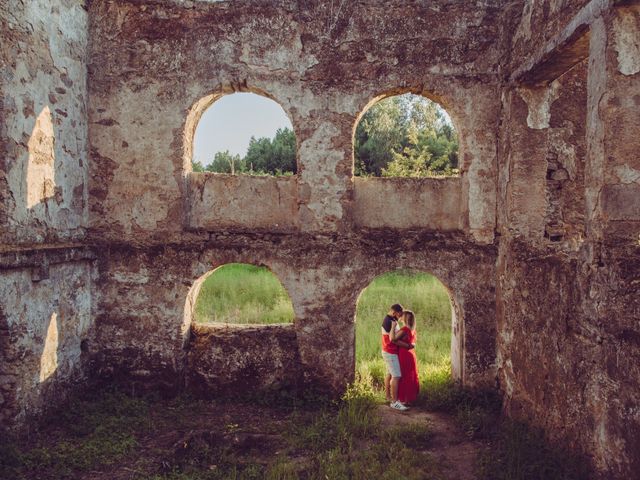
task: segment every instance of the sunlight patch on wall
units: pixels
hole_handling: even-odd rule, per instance
[[[29,154],[26,178],[27,208],[31,208],[40,203],[55,195],[55,172],[54,135],[52,117],[49,107],[45,106],[38,116],[30,138],[28,142],[28,150]]]
[[[50,319],[45,340],[44,348],[41,356],[40,367],[40,383],[44,382],[54,374],[58,366],[58,355],[57,355],[59,340],[57,316],[57,313],[53,313]]]

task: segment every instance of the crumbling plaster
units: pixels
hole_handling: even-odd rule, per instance
[[[0,420],[3,427],[20,425],[61,401],[71,392],[86,381],[87,359],[82,350],[92,325],[91,304],[92,257],[81,245],[85,238],[88,217],[87,186],[88,169],[87,150],[87,74],[88,14],[82,2],[57,0],[24,2],[11,0],[0,3]]]
[[[61,241],[76,241],[83,237],[87,221],[87,194],[85,186],[87,178],[86,69],[87,32],[88,22],[87,13],[80,3],[37,1],[24,2],[10,1],[0,5],[0,19],[4,35],[13,39],[1,43],[0,51],[3,67],[0,131],[2,135],[3,168],[0,182],[1,214],[4,222],[0,237],[3,243],[43,243],[58,237]]]
[[[586,454],[602,478],[633,478],[638,469],[640,447],[638,406],[638,339],[640,311],[635,285],[640,275],[638,244],[640,197],[633,180],[638,160],[638,78],[624,74],[625,63],[618,58],[622,25],[624,38],[640,38],[633,19],[633,8],[594,1],[581,5],[575,16],[561,17],[515,35],[516,47],[522,37],[549,39],[523,58],[512,57],[522,64],[514,68],[514,87],[503,94],[505,126],[500,151],[498,225],[501,233],[497,266],[498,376],[507,413],[542,426],[549,435]],[[546,237],[545,223],[559,211],[570,214],[570,224],[560,240]],[[526,9],[537,9],[542,16],[548,2],[527,2]],[[538,90],[524,95],[553,101],[524,103],[522,91]],[[573,67],[558,78],[555,62]],[[550,171],[551,164],[563,164],[566,174],[557,175],[557,167]],[[536,85],[517,83],[518,79],[536,78]],[[577,39],[571,48],[564,47],[563,39]],[[531,122],[532,113],[545,121]],[[554,203],[559,210],[548,209]]]
[[[288,369],[287,381],[339,393],[354,374],[354,315],[358,295],[375,276],[401,267],[434,273],[449,289],[456,314],[453,356],[456,377],[468,386],[496,386],[503,395],[505,414],[525,418],[586,456],[602,479],[627,479],[640,469],[640,371],[639,247],[640,215],[638,12],[634,2],[609,0],[536,0],[493,2],[371,2],[107,0],[2,3],[1,7],[0,201],[0,353],[3,424],[20,425],[87,379],[132,382],[149,389],[196,387],[204,394],[221,394],[247,379],[247,354],[236,352],[238,361],[224,364],[228,376],[211,374],[224,363],[214,353],[229,343],[213,329],[192,329],[190,314],[199,279],[222,263],[243,262],[269,266],[290,294],[296,318],[279,343],[261,342],[257,327],[237,331],[242,344],[282,352],[263,368]],[[357,120],[373,99],[404,92],[423,94],[443,104],[460,132],[461,177],[447,180],[354,179],[352,141]],[[198,116],[216,97],[236,91],[253,91],[277,100],[290,117],[298,142],[298,175],[285,179],[218,176],[189,172],[190,143]],[[265,374],[252,384],[266,388],[280,385],[278,378]],[[395,196],[394,190],[415,188],[415,202]],[[345,325],[339,338],[332,336],[327,325]],[[381,203],[376,191],[388,193],[389,203]]]

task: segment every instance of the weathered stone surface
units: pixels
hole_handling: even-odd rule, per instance
[[[87,221],[87,66],[88,16],[82,2],[62,0],[25,2],[9,0],[0,3],[0,395],[0,427],[19,425],[63,400],[69,392],[86,380],[87,362],[83,349],[93,322],[91,312],[91,277],[93,253],[83,243]]]
[[[249,263],[268,266],[280,280],[291,298],[296,318],[294,323],[303,377],[329,392],[340,392],[354,376],[355,311],[358,295],[377,275],[404,267],[434,273],[449,289],[456,309],[459,335],[455,338],[460,356],[458,378],[467,384],[492,385],[495,372],[491,369],[495,354],[495,313],[493,309],[495,248],[491,246],[477,246],[463,237],[446,236],[406,231],[400,235],[393,232],[370,232],[367,236],[344,238],[284,234],[278,235],[229,233],[212,235],[211,239],[180,246],[166,246],[149,249],[132,250],[125,246],[113,247],[102,256],[98,264],[98,279],[94,299],[96,322],[96,338],[91,340],[91,354],[100,357],[95,363],[100,377],[133,375],[140,383],[153,382],[154,378],[164,383],[177,382],[176,372],[184,373],[194,299],[202,279],[218,266],[231,262]],[[334,335],[328,325],[343,325],[340,336]]]
[[[275,231],[282,230],[290,230],[296,227],[298,214],[297,191],[297,183],[295,177],[260,177],[193,172],[188,176],[189,188],[188,201],[189,205],[188,228],[208,230],[227,229],[242,229],[249,225],[253,228]]]
[[[272,325],[262,326],[240,325],[200,324],[191,326],[190,345],[187,362],[187,384],[190,389],[208,395],[226,394],[233,392],[248,395],[278,388],[294,388],[301,385],[303,377],[298,351],[294,325]]]
[[[355,225],[370,228],[387,228],[404,229],[421,228],[445,231],[465,229],[464,221],[467,216],[464,207],[462,183],[459,178],[414,179],[370,178],[356,178],[354,188],[354,208],[352,213]]]
[[[594,1],[564,8],[580,8],[574,17],[559,16],[551,22],[531,26],[526,38],[550,38],[522,60],[515,73],[553,65],[556,49],[563,63],[562,38],[568,38],[582,25],[589,29],[589,59],[539,89],[554,89],[544,121],[527,130],[526,117],[532,107],[513,96],[506,96],[504,146],[499,179],[499,225],[501,233],[498,260],[498,376],[507,414],[523,417],[545,428],[551,437],[561,439],[587,455],[602,478],[634,478],[640,461],[640,436],[638,350],[637,340],[640,330],[637,287],[640,276],[639,224],[637,214],[640,194],[637,190],[638,110],[634,106],[640,82],[623,72],[628,64],[618,58],[620,29],[628,30],[634,7],[611,8],[607,2]],[[526,6],[540,16],[548,15],[563,2],[528,2]],[[517,33],[515,39],[516,47],[525,33]],[[640,30],[630,35],[640,39]]]
[[[179,232],[185,207],[183,175],[190,176],[188,158],[195,122],[204,109],[221,94],[237,91],[253,91],[277,100],[291,118],[298,142],[297,204],[299,228],[303,231],[341,231],[351,226],[353,129],[360,114],[372,100],[382,95],[410,91],[427,95],[444,103],[461,134],[463,211],[468,213],[468,230],[481,241],[491,243],[495,226],[495,174],[496,128],[499,109],[498,49],[503,34],[494,21],[501,13],[499,6],[467,11],[462,4],[446,3],[436,9],[415,4],[416,12],[408,21],[403,5],[371,5],[363,9],[346,2],[334,12],[322,1],[298,8],[276,2],[270,8],[224,3],[195,3],[191,9],[169,2],[156,2],[152,8],[135,2],[92,2],[90,11],[92,42],[90,73],[90,135],[94,161],[91,166],[92,227],[101,236],[153,237],[153,231]],[[455,32],[443,27],[444,18],[469,35],[464,49],[456,47]],[[149,130],[147,118],[163,119]],[[131,197],[133,202],[120,202],[123,195]],[[429,61],[422,54],[428,49]]]
[[[133,382],[142,388],[174,390],[188,384],[212,395],[235,389],[250,364],[253,383],[263,386],[302,382],[338,394],[354,374],[354,316],[358,295],[378,274],[407,267],[435,274],[449,289],[454,309],[452,348],[453,376],[468,385],[499,386],[507,415],[526,417],[588,457],[602,479],[630,479],[640,470],[640,296],[640,156],[639,14],[636,2],[599,0],[345,2],[284,0],[213,2],[160,0],[11,1],[0,4],[0,391],[2,424],[18,426],[85,378]],[[452,180],[353,179],[353,133],[357,120],[374,99],[403,92],[419,93],[440,102],[449,112],[460,136],[461,176]],[[215,176],[190,172],[192,137],[203,110],[222,95],[249,90],[277,100],[290,117],[298,140],[298,175],[283,179]],[[230,335],[210,329],[191,338],[193,305],[203,278],[215,268],[231,261],[266,265],[277,275],[292,298],[296,320],[265,342],[258,326]]]
[[[85,262],[54,265],[49,267],[44,278],[34,276],[30,269],[2,271],[0,277],[0,358],[0,421],[4,426],[22,422],[28,417],[45,410],[51,402],[55,404],[63,399],[66,391],[86,380],[86,357],[83,351],[92,324],[90,283],[91,265]]]
[[[0,243],[42,243],[57,239],[65,241],[82,239],[87,221],[87,209],[86,184],[88,167],[87,156],[87,75],[86,60],[88,29],[87,13],[80,1],[37,1],[23,2],[11,0],[0,4],[0,28],[2,35],[0,45],[0,62],[3,66],[0,95],[0,198],[0,217],[3,221],[0,237]]]

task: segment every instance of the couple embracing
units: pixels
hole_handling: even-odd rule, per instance
[[[419,385],[415,347],[417,337],[415,316],[412,311],[406,310],[399,304],[393,304],[382,322],[382,355],[386,366],[385,387],[386,398],[392,408],[403,412],[408,409],[407,405],[416,400],[419,390]],[[399,326],[399,320],[403,325]]]

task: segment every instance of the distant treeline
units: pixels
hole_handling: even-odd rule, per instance
[[[421,96],[408,94],[383,99],[371,107],[363,116],[356,129],[354,150],[355,162],[355,174],[361,176],[418,177],[445,175],[454,175],[458,173],[458,136],[439,105]],[[210,164],[204,166],[198,161],[193,161],[193,170],[235,174],[239,173],[263,175],[288,175],[297,173],[295,134],[288,128],[278,129],[273,139],[251,137],[247,153],[244,157],[231,154],[227,151],[217,152]]]
[[[293,131],[288,128],[278,129],[273,139],[262,137],[258,139],[251,137],[247,153],[244,157],[231,154],[228,150],[216,153],[211,163],[205,166],[197,161],[193,161],[193,170],[235,174],[240,173],[248,174],[277,175],[295,174],[297,170],[296,159],[296,140]]]

